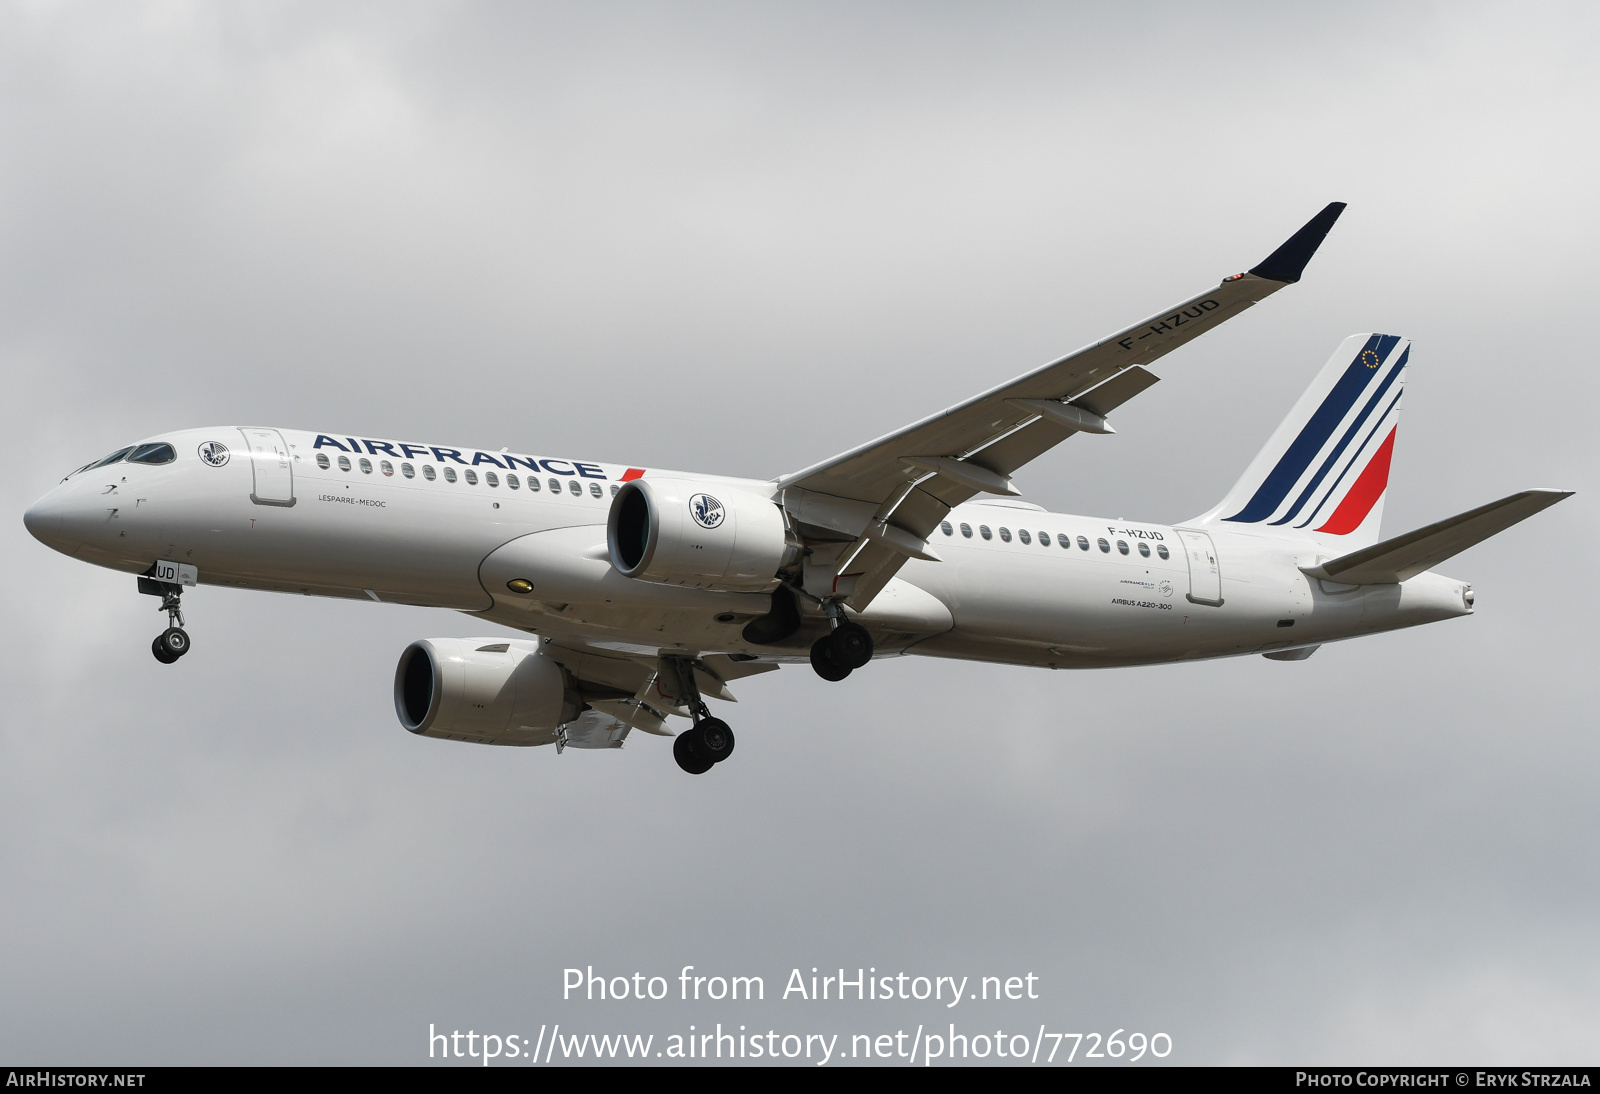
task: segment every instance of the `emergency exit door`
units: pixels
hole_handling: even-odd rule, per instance
[[[1179,531],[1187,555],[1191,586],[1187,599],[1194,603],[1212,606],[1221,606],[1223,602],[1220,584],[1220,568],[1215,549],[1207,533],[1195,531]]]
[[[291,454],[281,435],[276,429],[252,427],[248,428],[241,427],[240,431],[245,438],[253,473],[253,488],[250,497],[253,502],[264,505],[291,506],[295,505]]]

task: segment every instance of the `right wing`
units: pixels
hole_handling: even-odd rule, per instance
[[[934,558],[925,541],[949,510],[980,492],[1015,494],[1011,473],[1076,432],[1108,432],[1105,415],[1159,379],[1143,367],[1297,280],[1345,205],[1337,201],[1329,205],[1260,264],[1141,323],[934,416],[778,480],[786,508],[800,521],[851,541],[836,556],[833,587],[857,611],[863,610],[908,557]]]

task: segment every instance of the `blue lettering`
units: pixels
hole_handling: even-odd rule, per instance
[[[566,463],[569,461],[544,459],[539,461],[545,470],[555,474],[564,475],[574,475],[577,473],[573,470],[563,470],[552,465],[556,463]]]
[[[337,440],[327,436],[319,434],[313,446],[314,449],[326,447],[330,447],[335,448],[341,451],[347,451],[343,445]]]
[[[402,443],[400,447],[405,458],[409,459],[414,458],[427,453],[428,449],[424,446],[415,446],[408,444]]]
[[[432,447],[431,450],[438,462],[443,462],[447,459],[452,460],[458,463],[465,465],[466,461],[462,459],[459,451],[452,449],[436,447]]]
[[[513,469],[518,466],[524,466],[526,469],[537,472],[540,470],[538,459],[521,457],[510,455],[505,455],[501,457],[506,461],[507,469]]]
[[[574,462],[574,465],[577,469],[579,475],[583,477],[605,479],[607,477],[601,468],[595,465],[578,462]]]
[[[482,452],[476,452],[472,463],[474,467],[484,463],[490,464],[498,468],[503,466],[495,458]]]
[[[399,456],[394,450],[392,444],[388,442],[375,442],[363,439],[369,453],[376,456],[380,451],[391,456]]]

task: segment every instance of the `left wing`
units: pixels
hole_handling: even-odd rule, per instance
[[[839,549],[812,553],[805,580],[808,593],[841,596],[858,612],[867,606],[908,557],[937,559],[926,539],[951,508],[982,492],[1015,496],[1010,474],[1076,432],[1111,433],[1106,414],[1159,380],[1143,367],[1298,279],[1304,268],[1346,205],[1332,202],[1259,265],[1138,324],[999,387],[875,441],[778,480],[786,510],[819,540],[834,539]]]
[[[1330,581],[1356,585],[1400,583],[1423,572],[1572,495],[1572,491],[1532,488],[1355,552],[1302,569],[1309,576]]]

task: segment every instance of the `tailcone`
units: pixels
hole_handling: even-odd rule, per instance
[[[1475,592],[1469,583],[1432,572],[1425,572],[1407,580],[1400,585],[1401,597],[1399,612],[1405,619],[1406,624],[1428,622],[1474,614]]]

